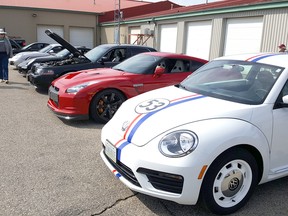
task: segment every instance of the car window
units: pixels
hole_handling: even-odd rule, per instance
[[[222,99],[248,104],[259,104],[263,103],[277,79],[284,69],[276,66],[253,62],[230,60],[219,60],[215,61],[212,61],[197,70],[184,80],[181,83],[182,88],[201,94]]]
[[[178,59],[175,62],[175,63],[171,71],[171,73],[187,72],[191,71],[190,70],[190,61],[186,60]]]
[[[194,72],[195,71],[204,65],[206,63],[202,63],[198,61],[192,61],[194,60],[190,61],[190,71]]]
[[[153,73],[155,68],[161,60],[161,57],[150,55],[143,54],[139,54],[129,58],[129,60],[125,61],[122,62],[113,67],[113,69],[138,74],[151,74]]]
[[[17,49],[21,48],[20,47],[14,40],[9,39],[10,43],[12,47],[12,48]]]
[[[70,51],[66,49],[64,49],[60,51],[56,54],[56,56],[61,57],[66,56],[70,54]]]
[[[151,51],[147,48],[143,47],[133,47],[135,48],[130,48],[131,56],[132,56],[145,52],[149,52]]]
[[[278,99],[276,100],[279,102],[283,102],[282,98],[283,96],[287,96],[288,94],[288,80],[287,80],[282,90],[279,95]]]
[[[30,47],[30,49],[35,50],[39,50],[39,45],[37,44],[32,44]]]
[[[47,44],[38,44],[38,49],[41,49],[47,46]]]
[[[102,58],[110,47],[106,46],[100,46],[102,45],[98,46],[94,48],[86,53],[85,52],[85,57],[89,59],[89,60],[93,62],[98,61]]]
[[[163,59],[162,59],[160,63],[159,63],[157,67],[160,67],[165,69],[165,72],[163,73],[174,73],[187,72],[191,71],[190,68],[190,62],[189,60],[177,59],[171,59],[165,58]]]
[[[121,62],[127,58],[126,49],[127,48],[115,48],[117,49],[113,49],[108,52],[104,57],[106,58],[108,62]]]
[[[50,46],[47,46],[39,50],[39,52],[44,53],[48,52],[51,48],[52,46],[53,45],[48,45]]]
[[[58,53],[59,51],[63,50],[63,47],[61,46],[57,46],[59,47],[55,47],[52,49],[54,53]]]

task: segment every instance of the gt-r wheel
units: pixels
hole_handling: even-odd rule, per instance
[[[212,163],[205,176],[202,187],[201,191],[201,195],[205,205],[212,212],[218,214],[228,214],[232,213],[236,211],[245,205],[252,194],[255,187],[258,183],[258,168],[257,163],[254,157],[246,150],[238,148],[224,153]]]
[[[107,123],[113,116],[120,106],[126,99],[121,92],[112,89],[108,89],[100,92],[96,94],[92,100],[90,107],[90,114],[93,120],[100,123]]]

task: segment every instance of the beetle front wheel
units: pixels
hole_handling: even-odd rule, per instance
[[[245,205],[252,194],[255,187],[258,183],[258,168],[257,163],[254,157],[247,151],[243,149],[234,149],[234,150],[226,152],[214,161],[208,170],[203,182],[201,193],[203,200],[205,204],[213,213],[220,214],[228,214],[232,213],[236,211]]]

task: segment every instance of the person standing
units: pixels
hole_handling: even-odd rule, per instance
[[[12,46],[11,45],[6,32],[2,29],[0,29],[0,80],[1,82],[5,82],[7,84],[9,83],[8,74],[8,59],[13,56]]]
[[[281,44],[277,47],[279,48],[279,52],[286,52],[287,50],[286,49],[286,45],[285,44]]]

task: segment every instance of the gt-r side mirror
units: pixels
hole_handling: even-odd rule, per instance
[[[154,73],[154,77],[159,77],[165,72],[165,68],[160,67],[156,67]]]

